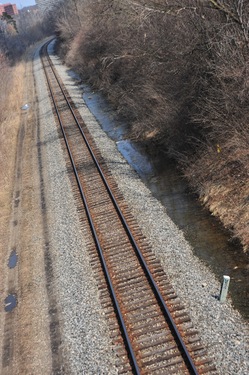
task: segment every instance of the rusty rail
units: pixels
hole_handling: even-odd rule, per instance
[[[175,374],[191,374],[212,373],[217,372],[204,352],[193,328],[183,330],[184,323],[189,321],[181,306],[175,302],[176,297],[169,283],[160,266],[153,266],[158,262],[147,248],[141,249],[135,237],[139,237],[139,229],[131,228],[128,222],[126,218],[127,209],[121,208],[112,190],[109,173],[107,178],[90,144],[89,137],[83,129],[84,125],[83,121],[73,107],[72,100],[63,85],[58,75],[47,52],[47,43],[44,47],[41,54],[45,73],[51,97],[75,176],[81,197],[111,296],[132,370],[134,374],[170,373]],[[113,239],[108,239],[107,230],[112,233]],[[130,268],[122,263],[127,262],[132,263]],[[89,170],[89,176],[83,169],[82,165]],[[106,226],[107,220],[111,222],[111,227]],[[109,219],[104,219],[103,212],[107,215]],[[123,258],[119,264],[118,257]],[[94,195],[92,193],[94,181]],[[148,292],[148,297],[143,295]],[[141,304],[144,299],[145,305]],[[156,344],[152,345],[154,339]],[[152,312],[147,312],[147,308]]]

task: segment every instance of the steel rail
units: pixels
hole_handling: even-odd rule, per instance
[[[133,247],[136,253],[141,265],[152,288],[166,320],[170,327],[172,333],[176,340],[186,365],[191,374],[195,375],[199,374],[185,344],[177,327],[165,302],[157,285],[139,248],[130,230],[127,222],[111,190],[100,166],[82,129],[71,105],[59,80],[56,73],[51,60],[46,49],[47,58],[50,64],[58,84],[61,90],[84,140],[89,151],[92,157],[104,184],[106,188],[128,236]],[[77,182],[79,189],[86,208],[87,203],[79,181],[77,176]],[[97,236],[91,216],[90,211],[89,212],[89,220],[93,226],[92,230]],[[72,157],[71,152],[68,148],[68,151],[73,165]],[[95,240],[99,250],[99,242],[96,238]],[[56,109],[57,116],[59,117],[58,110]],[[102,252],[101,258],[102,260],[103,253]],[[126,327],[122,328],[126,331]],[[110,278],[108,274],[108,279]],[[48,47],[49,42],[47,44]],[[130,342],[129,337],[128,340]],[[63,133],[64,135],[64,128]]]
[[[101,262],[107,283],[110,289],[111,293],[110,292],[116,310],[116,314],[119,322],[121,326],[121,329],[125,343],[131,363],[131,365],[136,375],[140,375],[140,370],[130,340],[122,314],[116,295],[111,279],[106,262],[104,257],[102,248],[100,243],[98,237],[93,221],[87,201],[81,185],[80,180],[75,163],[74,162],[66,134],[65,133],[59,112],[56,103],[51,85],[47,74],[46,69],[44,69],[49,89],[51,96],[60,125],[66,145],[66,146],[70,159],[74,172],[80,193],[86,212],[89,223],[98,252],[100,256]]]

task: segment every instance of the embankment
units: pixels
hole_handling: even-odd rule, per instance
[[[226,7],[217,1],[208,1],[203,2],[182,0],[171,6],[162,1],[128,1],[122,2],[115,0],[93,2],[88,0],[75,8],[72,1],[62,3],[60,11],[56,16],[55,21],[59,45],[58,51],[68,65],[72,67],[97,90],[101,90],[112,104],[117,113],[125,119],[131,130],[130,137],[138,141],[146,143],[151,150],[161,148],[171,157],[175,157],[193,189],[198,192],[203,203],[231,231],[231,235],[240,239],[246,251],[249,247],[249,194],[248,187],[249,165],[249,125],[247,112],[249,93],[249,84],[248,9],[234,6],[234,2],[229,0]]]

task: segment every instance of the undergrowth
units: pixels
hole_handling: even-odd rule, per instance
[[[82,78],[106,95],[116,111],[124,117],[131,128],[131,137],[154,148],[160,147],[179,162],[185,175],[214,215],[218,216],[227,228],[231,229],[235,236],[239,237],[245,249],[249,249],[248,226],[249,191],[247,187],[249,171],[249,123],[248,119],[249,83],[249,4],[242,0],[227,0],[226,4],[221,0],[179,0],[178,2],[113,0],[86,1],[71,0],[61,3],[60,10],[55,17],[56,29],[60,47],[60,53],[64,60],[81,74]]]

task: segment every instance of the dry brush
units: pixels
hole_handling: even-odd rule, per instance
[[[119,114],[125,118],[131,129],[131,135],[134,139],[162,147],[171,156],[177,158],[194,189],[198,191],[204,202],[242,242],[245,248],[249,247],[248,230],[249,222],[248,217],[249,193],[247,188],[249,171],[248,136],[249,126],[247,110],[248,106],[249,64],[248,22],[249,4],[243,0],[191,0],[168,1],[114,0],[84,1],[70,0],[62,3],[56,19],[56,31],[62,47],[61,52],[67,63],[75,68],[95,88],[102,90]]]

